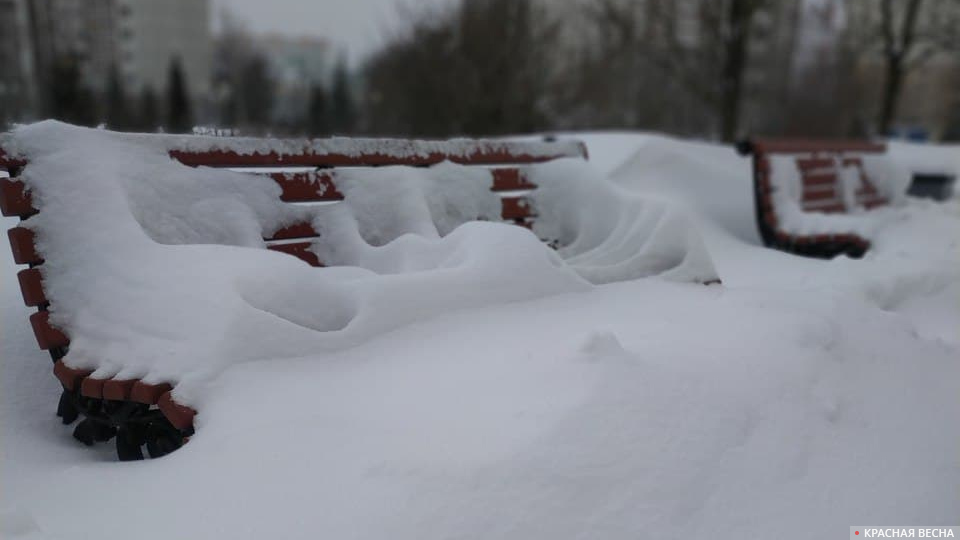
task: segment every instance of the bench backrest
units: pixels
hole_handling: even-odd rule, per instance
[[[228,168],[268,176],[282,188],[281,199],[290,203],[338,201],[344,199],[337,187],[337,167],[374,167],[392,165],[423,167],[449,161],[457,164],[489,168],[491,172],[491,190],[501,195],[503,220],[530,228],[536,216],[532,207],[522,193],[537,188],[527,177],[529,166],[561,158],[588,158],[585,144],[578,142],[538,143],[458,140],[452,141],[362,140],[333,139],[328,142],[320,141],[283,142],[284,152],[247,152],[240,143],[233,149],[229,138],[216,141],[216,149],[195,150],[187,148],[170,150],[170,156],[188,166],[206,166]],[[44,291],[41,273],[37,267],[45,262],[36,249],[35,233],[28,227],[18,226],[7,231],[15,263],[31,266],[17,273],[25,305],[40,309],[30,317],[39,348],[51,351],[55,360],[62,356],[69,342],[68,336],[49,324],[47,310],[50,301]],[[27,220],[43,209],[36,208],[30,192],[18,176],[27,163],[25,159],[8,154],[0,147],[0,214]],[[264,239],[268,249],[293,255],[314,266],[324,265],[309,248],[317,233],[308,221],[280,229]],[[288,172],[292,168],[307,169],[297,172]],[[289,147],[298,147],[303,149],[290,152]]]
[[[845,195],[840,171],[854,169],[859,179],[853,194],[855,207],[870,209],[889,203],[868,175],[863,162],[864,155],[885,153],[886,144],[863,141],[755,139],[738,145],[741,153],[752,154],[753,184],[758,228],[765,245],[804,255],[831,257],[841,253],[859,257],[869,248],[869,241],[852,232],[839,230],[814,234],[798,234],[785,228],[775,203],[772,158],[776,156],[787,156],[795,162],[800,180],[800,190],[795,194],[801,211],[831,214],[852,212]]]
[[[536,143],[469,140],[439,141],[413,141],[390,139],[361,139],[352,144],[347,138],[297,143],[285,142],[283,152],[272,151],[260,153],[245,152],[240,144],[232,149],[230,139],[224,139],[211,150],[173,149],[169,155],[185,165],[218,167],[268,176],[282,188],[281,200],[292,203],[342,201],[343,195],[337,188],[337,169],[397,165],[423,167],[449,161],[456,164],[488,168],[492,179],[491,190],[501,195],[502,219],[530,228],[536,216],[532,206],[522,193],[538,187],[528,180],[528,166],[562,158],[588,158],[585,144],[578,142]],[[23,220],[37,212],[27,187],[15,177],[27,161],[7,156],[0,148],[0,170],[7,170],[11,179],[0,179],[0,210],[4,216],[18,216]],[[310,250],[311,240],[319,236],[310,223],[302,222],[281,229],[264,238],[268,249],[288,253],[316,266],[323,265]],[[33,232],[19,227],[8,232],[16,263],[37,265],[42,262],[33,247]],[[286,149],[292,146],[302,148],[292,152]]]

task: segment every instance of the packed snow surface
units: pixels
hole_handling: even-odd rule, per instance
[[[444,195],[441,179],[470,180],[446,165],[416,178],[382,172],[420,189],[421,196],[398,199],[388,225],[364,218],[382,203],[361,195],[314,221],[352,249],[326,254],[352,266],[316,270],[291,257],[260,250],[262,233],[293,219],[276,200],[275,186],[224,172],[185,170],[136,143],[104,160],[76,162],[82,154],[121,142],[86,135],[27,170],[43,209],[94,206],[109,210],[113,231],[85,228],[40,248],[65,254],[78,267],[48,270],[95,280],[91,286],[56,291],[90,327],[89,355],[115,354],[117,369],[138,369],[131,352],[171,356],[158,364],[224,359],[181,396],[198,405],[197,435],[182,449],[160,460],[119,464],[108,447],[83,449],[52,416],[59,389],[46,354],[36,348],[6,249],[3,253],[0,415],[2,453],[0,527],[3,538],[754,538],[774,534],[791,539],[842,536],[856,522],[950,525],[960,516],[960,204],[907,200],[876,222],[871,251],[862,259],[809,260],[756,246],[748,163],[728,148],[643,134],[579,134],[589,144],[594,171],[567,162],[546,166],[533,202],[546,218],[538,235],[568,242],[556,255],[525,229],[484,222],[461,224],[437,202],[462,195],[476,212],[494,211],[485,194],[462,187]],[[69,163],[71,181],[91,186],[89,198],[59,201],[42,179]],[[582,207],[594,208],[592,220],[564,212],[583,177],[600,179]],[[695,283],[706,268],[722,277],[723,286]],[[201,206],[176,208],[181,188]],[[115,251],[108,264],[82,251]],[[181,338],[190,340],[190,358],[177,358]],[[111,306],[93,300],[106,291],[118,298]],[[164,332],[117,335],[141,327]],[[158,304],[179,305],[172,318]],[[217,310],[236,316],[207,321]],[[638,248],[650,256],[631,261]],[[162,286],[163,296],[143,284]]]

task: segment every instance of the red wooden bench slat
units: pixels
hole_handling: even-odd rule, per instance
[[[272,173],[268,175],[282,188],[281,200],[288,202],[330,201],[343,200],[343,195],[337,189],[333,182],[333,174],[325,172],[318,173],[312,172],[300,172],[298,173]]]
[[[131,388],[129,399],[135,402],[151,405],[157,403],[161,395],[172,390],[172,386],[166,383],[156,384],[148,384],[141,381],[136,381]]]
[[[525,143],[476,141],[471,143],[443,142],[429,143],[442,149],[417,153],[415,143],[401,141],[378,141],[374,145],[391,145],[401,150],[410,148],[415,151],[401,156],[378,152],[344,153],[316,151],[307,148],[291,153],[281,153],[275,152],[244,154],[228,150],[194,151],[184,150],[170,150],[170,156],[188,166],[234,167],[295,166],[329,167],[342,166],[378,166],[393,165],[426,166],[446,161],[466,165],[485,165],[531,163],[539,163],[566,157],[587,158],[586,146],[580,143],[575,153],[562,149],[549,153],[535,153],[525,150]],[[464,143],[470,147],[468,151],[462,152]]]
[[[129,399],[132,388],[136,381],[131,379],[125,380],[110,379],[104,382],[102,392],[104,400],[105,399],[120,401]]]
[[[492,191],[529,190],[535,189],[538,187],[527,179],[525,171],[518,168],[496,168],[490,170],[493,177]]]
[[[58,329],[49,324],[49,313],[46,311],[40,311],[30,316],[30,322],[40,349],[45,350],[57,347],[63,347],[69,344],[69,340],[65,334]]]
[[[315,267],[322,267],[323,265],[315,254],[310,250],[311,242],[300,242],[298,243],[272,244],[267,246],[268,249],[275,251],[284,253],[295,256]]]
[[[91,377],[87,377],[82,380],[80,388],[80,392],[83,396],[96,399],[101,399],[103,396],[103,390],[106,379],[95,379]]]
[[[838,194],[836,189],[827,189],[825,190],[804,190],[802,197],[802,201],[805,203],[809,201],[816,201],[838,199]]]
[[[765,221],[769,225],[771,229],[776,229],[779,223],[775,213],[769,210],[764,214]]]
[[[805,186],[812,185],[829,185],[837,183],[837,175],[834,173],[808,173],[802,175],[802,181]]]
[[[162,394],[158,399],[157,404],[159,409],[175,428],[183,430],[187,429],[193,426],[193,420],[197,412],[192,408],[179,404],[172,397],[172,395],[169,391]]]
[[[35,242],[35,233],[31,230],[20,226],[8,229],[8,237],[13,255],[16,264],[38,264],[44,261],[36,251]]]
[[[501,199],[502,207],[501,215],[503,219],[508,220],[526,219],[536,215],[529,200],[525,197],[505,197]]]
[[[57,360],[54,365],[54,374],[61,383],[65,389],[72,391],[80,385],[83,379],[89,376],[93,370],[83,369],[77,369],[69,367],[65,364],[63,360]]]
[[[832,170],[836,167],[836,163],[834,159],[830,158],[808,157],[798,158],[795,160],[799,169],[805,174],[808,174],[807,171],[822,169],[828,169]]]
[[[47,300],[43,291],[41,274],[38,268],[29,268],[18,272],[18,279],[25,305],[29,307],[37,307],[46,304]]]
[[[23,218],[36,214],[37,210],[33,207],[32,198],[24,183],[18,180],[7,179],[0,179],[0,214],[7,217],[17,216]]]
[[[26,165],[27,161],[24,159],[10,156],[6,154],[4,150],[0,147],[0,168],[8,169],[15,169]]]
[[[299,238],[307,238],[320,236],[318,234],[310,223],[297,223],[275,231],[272,236],[264,239],[267,240],[281,240]]]

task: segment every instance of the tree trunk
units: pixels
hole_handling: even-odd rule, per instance
[[[914,43],[917,17],[923,0],[910,0],[906,5],[899,33],[893,31],[896,25],[893,7],[893,0],[885,0],[881,5],[881,21],[884,39],[884,50],[886,62],[886,72],[878,128],[882,135],[888,134],[895,115],[907,67],[905,63]]]
[[[889,134],[896,110],[896,106],[900,96],[903,79],[903,64],[901,55],[894,54],[887,57],[886,62],[886,75],[884,84],[878,128],[881,135]]]
[[[730,33],[726,42],[726,52],[722,75],[720,103],[721,135],[724,141],[733,141],[738,135],[743,75],[747,64],[747,47],[750,22],[755,8],[756,0],[731,0],[729,7],[729,17]]]

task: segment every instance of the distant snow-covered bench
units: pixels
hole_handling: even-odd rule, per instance
[[[860,258],[870,247],[870,222],[861,218],[864,212],[887,205],[903,194],[908,178],[885,154],[886,144],[863,141],[798,140],[780,139],[754,139],[738,144],[738,150],[744,154],[752,154],[755,204],[758,227],[765,245],[801,255],[829,258],[841,254]]]

